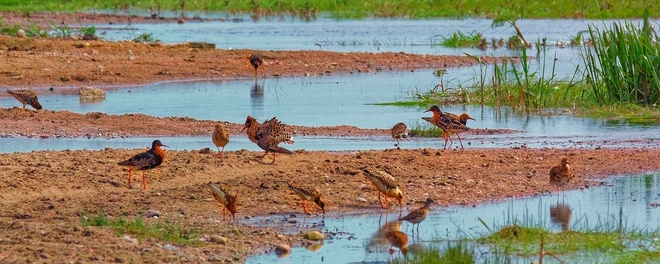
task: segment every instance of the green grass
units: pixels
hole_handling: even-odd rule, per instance
[[[629,21],[615,23],[610,27],[605,26],[601,30],[595,25],[589,26],[589,34],[591,39],[595,40],[593,48],[587,47],[583,49],[583,55],[587,68],[585,72],[586,82],[591,89],[591,95],[599,104],[624,103],[631,103],[649,106],[660,103],[660,74],[657,69],[660,64],[660,44],[658,40],[659,36],[653,28],[649,18],[645,16],[643,27],[638,27]]]
[[[485,41],[482,34],[475,31],[471,32],[468,34],[458,31],[447,37],[444,37],[440,44],[443,46],[457,48],[461,47],[476,48],[480,46]]]
[[[453,245],[449,243],[443,248],[431,247],[430,249],[410,255],[405,259],[396,259],[391,262],[393,263],[430,264],[467,264],[476,263],[477,257],[476,258],[477,253],[463,243],[460,242]]]
[[[410,135],[414,137],[441,137],[442,135],[442,129],[438,128],[438,127],[432,124],[420,119],[421,120],[414,120],[410,126]]]
[[[404,0],[368,0],[364,1],[346,0],[261,0],[243,1],[227,0],[223,1],[211,0],[148,0],[142,1],[120,0],[73,0],[69,1],[53,0],[34,1],[12,0],[1,0],[0,9],[6,11],[22,11],[26,13],[37,11],[80,11],[96,9],[119,10],[132,8],[137,9],[169,10],[182,11],[188,10],[201,11],[221,11],[235,13],[248,13],[256,15],[274,15],[285,13],[314,17],[316,13],[324,12],[340,18],[387,17],[427,18],[436,17],[482,17],[493,18],[503,13],[510,13],[520,18],[589,18],[593,19],[642,17],[644,9],[648,9],[651,14],[660,14],[660,3],[656,1],[636,0],[628,1],[620,0],[600,1],[596,0],[578,1],[565,0],[547,1],[524,1],[520,0],[510,1],[503,0],[483,1]]]
[[[197,231],[183,228],[180,223],[170,220],[158,219],[152,222],[148,222],[142,217],[137,217],[133,219],[121,218],[115,219],[111,219],[102,211],[94,215],[80,215],[80,221],[82,226],[89,226],[104,227],[112,229],[118,236],[127,234],[135,236],[140,239],[154,239],[159,241],[170,242],[185,245],[195,245],[199,244],[198,235]]]

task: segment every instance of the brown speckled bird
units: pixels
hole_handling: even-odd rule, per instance
[[[561,159],[559,164],[551,168],[549,175],[549,183],[556,186],[558,192],[561,186],[563,188],[566,184],[570,182],[573,177],[572,170],[566,157]]]
[[[408,251],[408,244],[409,240],[408,235],[401,231],[389,231],[386,235],[387,240],[390,242],[391,246],[389,252],[390,254],[394,254],[396,252],[391,248],[393,247],[397,247],[404,256],[407,255]]]
[[[427,198],[423,207],[414,210],[408,213],[406,216],[399,218],[400,222],[404,220],[409,222],[413,224],[413,228],[416,223],[417,225],[417,230],[419,233],[419,224],[426,219],[430,206],[436,202],[430,198]]]
[[[461,145],[461,149],[464,149],[462,143],[461,137],[460,137],[459,133],[471,130],[471,129],[457,120],[450,118],[443,114],[439,107],[434,105],[424,112],[433,111],[432,123],[444,130],[447,134],[443,133],[443,138],[445,142],[444,148],[446,149],[447,143],[450,139],[449,134],[456,134],[458,138]],[[426,121],[427,119],[422,118]]]
[[[400,209],[402,208],[402,202],[403,194],[399,187],[399,185],[396,181],[392,175],[384,171],[377,170],[375,171],[371,171],[367,169],[364,169],[364,173],[377,189],[379,202],[383,208],[389,209],[388,197],[391,197],[397,199],[399,203]],[[385,206],[383,206],[380,196],[382,192],[385,196]]]
[[[223,212],[223,222],[225,219],[225,211],[228,210],[231,214],[234,222],[236,221],[235,216],[237,209],[237,205],[238,195],[230,192],[228,190],[221,187],[219,182],[215,184],[211,182],[208,182],[207,185],[210,189],[212,194],[216,201],[220,203],[223,209],[222,214]]]
[[[399,148],[400,150],[399,144],[400,146],[400,139],[405,138],[409,137],[408,136],[409,131],[405,123],[402,122],[395,124],[391,131],[392,136],[397,142],[396,146],[398,150]]]
[[[212,140],[215,146],[217,147],[218,151],[218,156],[222,156],[224,152],[225,146],[228,144],[229,140],[229,135],[225,129],[226,123],[222,124],[219,123],[215,125],[215,129],[212,135]],[[222,147],[222,152],[220,151],[220,147]]]
[[[258,77],[257,73],[259,66],[260,66],[264,63],[263,58],[260,54],[254,53],[249,56],[249,61],[252,67],[254,68],[255,72],[255,83]]]
[[[25,109],[27,104],[31,105],[31,106],[37,110],[43,109],[42,108],[42,107],[38,100],[36,93],[30,90],[11,90],[7,89],[7,93],[11,95],[21,103],[23,104],[23,108]]]
[[[142,179],[143,187],[145,190],[148,189],[145,177],[146,170],[152,169],[158,167],[164,161],[165,155],[164,150],[160,147],[168,147],[159,140],[153,140],[151,149],[145,152],[136,155],[124,161],[118,163],[118,165],[128,167],[128,187],[131,188],[132,170],[143,170]]]
[[[275,153],[291,154],[294,153],[289,150],[279,146],[280,143],[291,144],[295,144],[291,135],[291,128],[287,125],[282,123],[275,117],[261,124],[260,124],[252,117],[248,115],[243,130],[245,130],[249,139],[254,142],[262,149],[266,151],[261,158],[265,157],[269,152],[273,152],[273,160],[270,164],[275,164]]]
[[[322,193],[316,188],[312,186],[306,185],[297,185],[295,186],[289,183],[287,183],[290,190],[292,191],[302,199],[301,206],[302,204],[303,209],[306,214],[311,214],[310,209],[306,205],[306,201],[312,201],[318,205],[322,210],[325,215],[325,204]]]
[[[468,113],[465,112],[460,115],[458,115],[451,113],[447,112],[443,112],[443,115],[447,117],[448,118],[453,119],[466,126],[467,126],[467,122],[468,120],[472,120],[476,121],[475,119],[471,117]],[[451,139],[451,135],[445,131],[443,131],[443,133],[447,133],[446,137],[448,137],[450,141],[450,148],[453,143]],[[445,137],[445,135],[442,136]]]

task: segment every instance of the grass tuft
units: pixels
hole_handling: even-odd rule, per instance
[[[110,219],[102,210],[95,215],[80,215],[80,221],[82,226],[87,226],[106,227],[112,229],[118,236],[126,234],[133,235],[141,239],[156,239],[156,240],[176,243],[184,245],[196,245],[199,243],[197,231],[183,228],[180,223],[170,220],[159,219],[149,224],[143,217],[139,217],[132,219],[121,218],[117,219]]]

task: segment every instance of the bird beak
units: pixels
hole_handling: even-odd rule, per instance
[[[169,148],[169,146],[162,144],[161,147],[165,147]]]
[[[469,118],[468,119],[476,121],[477,120],[471,117]]]

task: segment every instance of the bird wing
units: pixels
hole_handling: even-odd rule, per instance
[[[280,143],[290,144],[294,144],[292,133],[292,128],[289,126],[280,122],[275,116],[270,120],[266,121],[260,125],[257,131],[255,138],[259,141],[267,137],[270,137],[269,141],[274,140],[279,141],[276,145]]]
[[[155,167],[159,165],[162,161],[158,156],[148,150],[147,152],[142,153],[138,154],[122,162],[117,164],[123,166],[128,166],[141,169],[142,170],[150,169]]]

